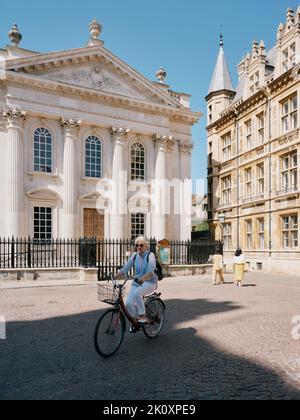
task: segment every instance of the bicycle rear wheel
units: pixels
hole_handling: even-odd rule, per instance
[[[160,334],[164,326],[165,322],[165,313],[166,309],[164,304],[161,299],[155,298],[149,298],[145,303],[147,317],[149,321],[146,325],[143,326],[143,331],[146,336],[151,339],[157,338]]]
[[[126,321],[123,313],[118,309],[111,309],[104,314],[100,319],[96,327],[94,335],[94,342],[95,348],[98,354],[103,357],[106,358],[113,356],[119,349],[123,341],[126,328]]]

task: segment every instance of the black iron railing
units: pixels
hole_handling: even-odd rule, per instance
[[[11,269],[30,269],[53,268],[99,268],[99,279],[106,279],[111,272],[115,272],[127,262],[132,253],[136,251],[134,240],[102,240],[82,238],[78,240],[36,240],[31,238],[25,239],[0,239],[0,270]],[[194,265],[205,264],[209,261],[209,257],[215,252],[216,246],[222,249],[222,242],[195,241],[170,241],[170,249],[171,265]],[[154,239],[150,239],[150,246],[153,253],[157,248],[157,241]]]

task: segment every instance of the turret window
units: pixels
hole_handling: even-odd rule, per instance
[[[250,91],[250,95],[253,95],[258,91],[259,87],[259,72],[257,72],[251,76],[250,79],[249,87]]]
[[[283,67],[283,72],[285,72],[287,71],[294,66],[295,66],[296,60],[296,45],[294,42],[290,47],[284,50],[282,54],[283,54],[283,59],[282,63]]]

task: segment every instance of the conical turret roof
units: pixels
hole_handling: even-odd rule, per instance
[[[224,49],[223,38],[221,34],[220,49],[219,54],[213,76],[208,93],[209,95],[216,92],[224,90],[234,92],[234,90],[228,67],[225,56]]]

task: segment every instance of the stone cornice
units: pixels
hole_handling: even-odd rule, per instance
[[[38,88],[44,91],[54,91],[67,96],[74,96],[79,99],[83,98],[92,101],[98,101],[125,107],[130,107],[134,109],[142,109],[150,112],[154,112],[166,115],[173,120],[177,119],[192,124],[196,124],[202,116],[202,114],[182,108],[174,108],[170,106],[134,99],[120,95],[105,92],[97,91],[93,89],[51,81],[24,74],[7,71],[2,76],[3,83],[18,85],[21,87]]]

